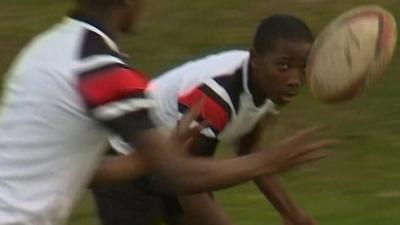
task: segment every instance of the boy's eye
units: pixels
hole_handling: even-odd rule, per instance
[[[278,67],[279,69],[284,71],[285,70],[289,69],[289,65],[286,63],[278,63]]]

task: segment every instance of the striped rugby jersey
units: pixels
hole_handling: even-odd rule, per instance
[[[151,111],[154,119],[158,124],[171,128],[175,127],[182,114],[203,98],[204,104],[198,122],[207,121],[209,126],[201,132],[208,138],[212,138],[227,142],[234,142],[252,130],[259,120],[267,113],[278,114],[274,103],[268,99],[258,107],[254,104],[252,95],[248,87],[248,69],[249,55],[248,51],[233,50],[209,56],[186,63],[162,74],[150,83],[148,90],[149,95],[157,101],[158,107]]]
[[[107,145],[107,138],[112,131],[127,139],[141,130],[152,128],[153,124],[148,117],[148,109],[154,106],[154,101],[145,97],[144,92],[148,81],[140,72],[126,65],[116,45],[108,32],[83,16],[75,15],[68,18],[37,37],[22,51],[7,74],[8,78],[0,124],[0,224],[5,225],[23,224],[36,225],[62,224],[69,215],[74,204],[94,171],[100,157]]]

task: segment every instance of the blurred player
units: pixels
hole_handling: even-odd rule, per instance
[[[295,160],[280,153],[272,154],[264,152],[248,157],[223,161],[204,160],[180,156],[177,152],[183,151],[195,130],[188,128],[195,111],[183,119],[181,125],[167,138],[156,128],[148,117],[148,110],[154,106],[154,101],[146,98],[143,92],[147,85],[147,80],[136,70],[126,65],[115,41],[118,33],[127,32],[136,21],[142,5],[141,0],[79,0],[75,11],[61,22],[38,36],[21,51],[8,73],[0,129],[0,225],[20,224],[41,225],[62,224],[68,216],[82,189],[86,186],[94,171],[111,132],[120,135],[125,142],[135,146],[138,154],[110,159],[102,164],[96,176],[98,182],[103,183],[136,178],[150,170],[161,175],[179,192],[207,191],[238,183],[260,175],[272,173],[320,157],[319,148],[331,145],[323,141],[312,142],[309,138],[312,132],[298,135],[293,141],[277,146],[276,150],[295,151]],[[322,144],[318,146],[309,146],[313,143]],[[297,147],[299,140],[302,147]]]
[[[291,101],[296,96],[303,81],[307,57],[313,41],[312,33],[305,23],[297,18],[285,15],[276,15],[265,19],[259,26],[254,38],[253,47],[250,51],[232,50],[209,56],[183,64],[163,74],[152,82],[149,88],[149,93],[161,106],[152,112],[155,120],[160,125],[171,129],[176,126],[181,117],[201,99],[206,99],[200,115],[197,119],[198,123],[208,122],[209,126],[202,130],[200,137],[191,149],[191,153],[198,156],[212,156],[219,142],[234,143],[240,156],[260,148],[259,144],[263,125],[261,121],[264,117],[275,117],[278,113],[278,109]],[[100,217],[105,225],[140,225],[155,224],[158,217],[163,217],[172,224],[181,224],[223,225],[232,224],[226,215],[209,194],[203,194],[188,196],[181,196],[180,201],[172,194],[160,193],[165,185],[161,183],[153,183],[154,177],[148,176],[130,183],[94,189]],[[303,211],[288,195],[275,177],[267,176],[255,179],[256,184],[281,214],[288,225],[315,225],[314,220]],[[110,141],[115,149],[124,152],[123,144],[115,138]]]

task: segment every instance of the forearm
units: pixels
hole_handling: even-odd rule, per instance
[[[271,174],[277,171],[279,167],[276,162],[275,163],[271,156],[271,160],[267,159],[266,152],[261,152],[252,155],[223,160],[214,160],[195,158],[176,158],[176,157],[164,160],[158,167],[161,174],[169,180],[171,180],[178,192],[189,194],[212,191],[212,190],[221,189],[247,181],[252,180],[257,177],[266,174]]]
[[[258,187],[261,191],[271,203],[280,213],[280,214],[285,216],[290,214],[296,207],[295,203],[293,201],[289,196],[287,192],[282,186],[276,177],[272,176],[264,176],[255,179],[255,182]]]
[[[258,187],[280,214],[283,219],[291,222],[291,224],[300,225],[310,225],[314,224],[313,219],[303,211],[303,209],[299,207],[295,201],[291,198],[289,194],[281,184],[278,178],[271,176],[265,176],[255,179],[255,183],[256,183]]]
[[[190,195],[180,196],[180,201],[184,209],[186,219],[189,221],[191,225],[231,225],[233,224],[221,206],[206,193],[202,193],[204,194]]]
[[[258,187],[271,203],[283,217],[287,217],[291,215],[295,211],[297,207],[294,202],[289,196],[287,192],[280,183],[277,177],[273,176],[262,176],[254,180]],[[252,152],[256,152],[260,148],[261,144],[261,136],[263,132],[264,128],[260,122],[249,134],[242,138],[239,144],[239,149],[238,154],[241,155],[248,154]]]
[[[127,181],[137,178],[141,177],[149,172],[149,168],[148,164],[140,154],[136,153],[131,153],[130,155],[122,156],[105,156],[99,165],[93,177],[89,187],[94,187],[116,183]]]
[[[191,194],[205,192],[228,187],[233,185],[254,179],[263,175],[270,175],[304,163],[318,159],[326,156],[326,153],[317,151],[322,148],[332,146],[335,142],[327,140],[313,142],[308,140],[318,129],[307,129],[284,141],[269,151],[262,151],[248,155],[224,160],[216,160],[192,157],[185,157],[181,154],[175,154],[172,150],[171,146],[175,148],[182,145],[173,144],[163,141],[157,135],[149,133],[141,139],[145,141],[140,144],[135,145],[135,149],[141,152],[151,164],[154,172],[158,173],[173,185],[178,192],[182,193]],[[170,146],[169,150],[166,146]]]

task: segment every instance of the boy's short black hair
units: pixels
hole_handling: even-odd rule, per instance
[[[308,26],[303,21],[296,17],[289,15],[274,15],[264,19],[259,25],[256,32],[253,43],[253,46],[257,52],[262,53],[260,54],[273,50],[276,41],[281,39],[285,40],[294,41],[300,41],[313,42],[314,38],[312,32]]]
[[[91,7],[95,8],[102,9],[113,7],[122,4],[123,0],[78,0],[78,4],[81,6]]]

